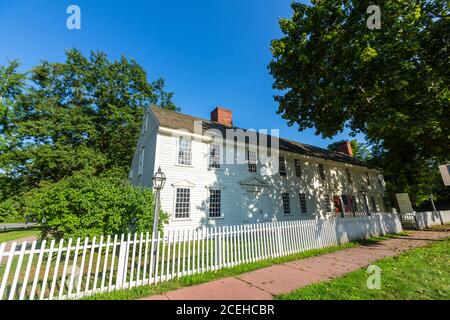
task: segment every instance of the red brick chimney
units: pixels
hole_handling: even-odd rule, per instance
[[[337,145],[336,148],[337,151],[341,152],[353,157],[353,153],[350,141],[345,141],[340,144]]]
[[[211,121],[217,122],[224,125],[228,126],[232,126],[233,125],[232,118],[232,111],[218,106],[211,113]]]

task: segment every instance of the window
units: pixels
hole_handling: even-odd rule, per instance
[[[213,189],[211,189],[209,195],[209,217],[213,218],[220,217],[221,217],[221,190]]]
[[[365,179],[368,186],[370,186],[370,177],[368,172],[366,172],[365,175]]]
[[[324,195],[324,198],[325,210],[327,213],[332,212],[330,197],[329,195]]]
[[[221,154],[220,145],[218,144],[212,144],[210,145],[209,162],[209,168],[220,168],[221,158]]]
[[[179,137],[178,154],[178,164],[183,165],[191,165],[192,152],[191,151],[191,139],[184,137]]]
[[[371,204],[374,211],[378,211],[375,199],[372,195],[372,197],[370,197],[371,201]]]
[[[298,159],[294,159],[295,171],[296,178],[297,177],[301,177],[302,175],[301,161]]]
[[[145,148],[143,146],[142,148],[139,156],[138,171],[138,176],[142,175],[143,171],[144,159],[145,152]]]
[[[325,181],[326,179],[324,168],[324,165],[322,164],[318,164],[318,167],[320,179],[321,181]]]
[[[248,150],[247,153],[248,168],[249,172],[257,172],[257,155],[256,151],[252,151]]]
[[[286,176],[286,168],[285,157],[281,156],[279,158],[279,172],[280,176]]]
[[[346,170],[347,180],[350,185],[353,181],[352,182],[352,177],[350,169],[347,168]]]
[[[284,214],[290,214],[291,212],[290,208],[290,204],[289,193],[282,193],[283,210]]]
[[[358,210],[356,199],[356,197],[354,196],[350,196],[352,210],[353,212],[357,212]]]
[[[377,177],[378,179],[378,181],[380,188],[384,189],[383,188],[383,180],[381,175],[378,175]]]
[[[175,218],[178,219],[189,218],[190,214],[190,189],[188,188],[177,188],[176,191],[175,213]]]
[[[306,199],[306,195],[302,193],[299,194],[300,208],[300,212],[303,214],[307,214],[307,208]]]

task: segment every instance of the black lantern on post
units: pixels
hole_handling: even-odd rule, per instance
[[[158,229],[159,217],[159,210],[160,194],[160,190],[163,189],[164,185],[165,185],[166,177],[164,173],[162,172],[160,166],[157,171],[154,175],[152,179],[153,189],[154,189],[156,193],[155,198],[155,207],[154,218],[153,231],[156,235]]]

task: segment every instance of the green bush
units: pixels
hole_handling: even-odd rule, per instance
[[[0,201],[0,223],[23,222],[25,221],[25,217],[23,213],[24,211],[23,204],[23,200],[18,197],[11,197]]]
[[[50,236],[57,239],[73,237],[89,237],[101,235],[135,232],[151,232],[153,227],[154,197],[153,193],[149,188],[137,187],[115,174],[100,177],[92,176],[85,172],[78,172],[73,175],[65,178],[56,183],[45,182],[27,194],[25,198],[28,214],[36,215],[38,220],[42,222],[42,239]],[[167,214],[160,212],[160,228],[167,219]]]

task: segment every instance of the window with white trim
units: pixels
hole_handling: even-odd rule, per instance
[[[220,168],[221,158],[221,148],[220,144],[212,144],[210,145],[209,160],[209,168],[213,168],[216,169]]]
[[[309,213],[307,211],[306,194],[302,193],[299,193],[300,210],[301,214],[305,214]]]
[[[221,190],[217,189],[210,189],[209,194],[209,217],[214,218],[221,217]]]
[[[373,210],[375,211],[379,211],[378,210],[375,198],[373,196],[371,197],[370,197]]]
[[[279,156],[279,172],[280,176],[286,176],[286,162],[285,157],[281,156]]]
[[[291,212],[290,206],[290,202],[289,193],[282,193],[282,197],[283,209],[284,214],[290,214]]]
[[[143,171],[144,160],[145,154],[145,147],[142,147],[141,151],[139,155],[138,172],[138,176],[142,175]]]
[[[365,175],[365,179],[368,186],[370,186],[371,182],[370,184],[370,177],[368,172],[366,172]]]
[[[355,212],[359,211],[358,210],[357,201],[355,196],[350,196],[351,202],[352,211]]]
[[[188,188],[176,188],[175,210],[175,218],[178,219],[186,219],[190,217],[190,189]]]
[[[323,183],[326,179],[324,168],[324,165],[320,163],[318,164],[318,168],[320,179]]]
[[[180,136],[178,142],[178,164],[183,165],[191,165],[192,161],[192,150],[191,139],[186,137]]]
[[[347,182],[350,184],[352,184],[353,180],[352,179],[352,175],[350,169],[347,168],[346,170]]]
[[[324,199],[325,211],[328,213],[332,212],[331,202],[330,197],[329,195],[324,195]]]
[[[247,153],[248,168],[249,172],[257,172],[257,152],[255,151],[248,150]]]
[[[300,177],[302,176],[302,172],[301,161],[298,159],[294,159],[295,173],[296,177]]]

